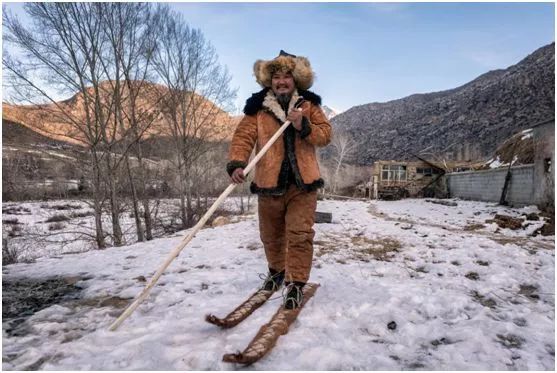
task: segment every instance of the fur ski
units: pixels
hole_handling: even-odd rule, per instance
[[[206,315],[206,321],[222,328],[231,328],[237,325],[249,316],[269,299],[274,292],[272,291],[260,289],[254,293],[245,301],[224,318],[219,318],[211,314]]]
[[[315,283],[307,283],[302,290],[304,295],[302,305],[298,308],[290,310],[281,306],[268,323],[262,326],[257,334],[243,352],[232,354],[226,354],[222,357],[224,362],[244,364],[253,364],[269,352],[274,346],[280,336],[287,333],[290,325],[295,321],[301,310],[305,305],[309,299],[313,296],[319,285]]]

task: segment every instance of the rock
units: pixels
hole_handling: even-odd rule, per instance
[[[394,321],[390,321],[392,322],[389,322],[387,326],[389,330],[395,330],[397,327],[397,323]]]
[[[526,215],[526,220],[534,221],[538,221],[539,219],[539,218],[538,214],[534,213],[531,213]]]
[[[67,276],[69,277],[64,277],[64,280],[67,285],[74,285],[78,282],[82,280],[82,278],[78,276]]]
[[[322,212],[317,212],[316,210],[315,215],[315,223],[331,223],[332,221],[332,213]]]
[[[550,217],[548,221],[541,227],[536,230],[532,235],[535,236],[540,233],[542,236],[551,236],[555,235],[555,227],[554,218]]]
[[[495,219],[488,219],[484,222],[489,223],[495,223],[501,228],[508,228],[514,230],[516,230],[522,228],[523,219],[513,217],[506,215],[500,214],[496,214],[494,218]]]
[[[474,272],[470,272],[466,274],[465,277],[471,280],[475,280],[473,281],[479,280],[480,277],[479,277],[478,273]]]
[[[215,218],[212,223],[212,227],[216,227],[221,226],[228,224],[230,224],[230,219],[227,217],[223,216],[219,216]]]
[[[100,300],[98,304],[99,307],[108,307],[121,308],[125,308],[128,304],[130,300],[118,297],[108,297],[100,299]]]
[[[400,227],[401,229],[408,230],[413,228],[413,225],[408,223],[404,223],[406,224],[402,224]]]
[[[145,276],[141,276],[143,275],[136,277],[133,279],[136,280],[140,282],[146,282],[146,280]]]
[[[454,207],[459,205],[456,202],[452,201],[438,200],[426,199],[426,203],[427,202],[449,206]]]

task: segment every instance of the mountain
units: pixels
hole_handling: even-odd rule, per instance
[[[337,131],[346,131],[355,139],[359,139],[359,148],[354,162],[358,164],[368,164],[381,159],[411,159],[413,153],[440,155],[450,160],[463,160],[489,157],[501,142],[517,132],[554,116],[555,104],[555,44],[552,43],[537,50],[518,63],[505,69],[491,71],[458,88],[439,92],[412,95],[404,98],[384,103],[372,103],[354,107],[333,118],[332,123]]]
[[[339,111],[331,108],[329,106],[325,105],[323,105],[322,108],[327,118],[327,119],[331,120],[334,117],[339,114]]]
[[[2,122],[2,140],[3,146],[10,145],[35,147],[59,149],[68,149],[73,146],[65,142],[56,140],[47,136],[45,136],[21,124],[4,119]]]
[[[2,103],[2,121],[16,123],[31,129],[41,135],[56,140],[79,145],[91,143],[87,138],[87,129],[82,123],[86,123],[85,96],[81,91],[69,99],[51,104],[37,105],[13,105],[6,103]],[[227,140],[231,138],[236,120],[212,103],[201,96],[196,94],[188,96],[194,103],[195,111],[192,115],[193,121],[198,124],[190,129],[188,135],[213,141]],[[147,124],[152,119],[152,123],[146,130],[143,137],[148,138],[154,136],[170,136],[171,132],[162,113],[166,111],[170,100],[169,89],[161,85],[145,82],[134,82],[134,86],[141,85],[137,99],[136,116],[144,118],[153,118],[142,121]],[[110,141],[119,139],[122,133],[130,130],[128,119],[124,119],[124,126],[117,125],[111,120],[105,132]],[[109,107],[112,99],[112,82],[107,81],[100,84],[101,96],[105,107]],[[123,89],[122,96],[124,108],[129,101],[129,90]],[[94,95],[91,87],[89,95]]]

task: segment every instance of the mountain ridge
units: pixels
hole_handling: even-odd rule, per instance
[[[87,139],[83,136],[84,128],[80,123],[85,123],[84,96],[83,92],[78,92],[69,98],[51,104],[29,105],[14,105],[6,102],[2,102],[2,120],[20,124],[44,136],[76,145],[82,145],[87,144]],[[198,125],[192,131],[192,136],[200,136],[198,132],[212,140],[226,140],[230,138],[236,121],[233,117],[210,101],[199,95],[193,93],[192,97],[198,111],[193,117],[195,121],[208,123]],[[170,89],[162,85],[148,82],[133,82],[134,85],[140,84],[144,85],[137,98],[138,108],[137,107],[138,116],[153,116],[153,123],[147,129],[145,133],[146,137],[169,134],[169,130],[162,116],[165,102],[163,101]],[[104,81],[100,86],[103,91],[103,99],[109,104],[112,90],[110,86],[112,82]],[[122,96],[126,101],[130,91],[124,88]],[[121,131],[129,131],[129,126]],[[113,131],[111,127],[107,132]],[[124,122],[129,125],[129,121]]]
[[[360,146],[354,161],[358,164],[369,164],[378,159],[408,159],[425,149],[437,155],[442,154],[448,159],[480,158],[489,156],[501,142],[516,132],[554,115],[554,42],[535,51],[517,63],[505,69],[491,70],[456,88],[435,92],[414,94],[403,98],[381,103],[376,102],[353,107],[331,120],[336,130],[347,131],[352,137],[360,140]]]

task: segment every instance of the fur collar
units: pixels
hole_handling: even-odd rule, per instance
[[[253,94],[246,102],[244,109],[244,114],[249,115],[254,115],[260,110],[264,108],[263,105],[269,92],[269,90],[274,99],[274,96],[270,88],[266,88]],[[298,90],[298,95],[303,97],[305,100],[309,101],[313,104],[319,106],[321,105],[321,97],[318,95],[308,90]],[[277,104],[280,112],[282,112],[284,117],[283,111],[277,101]],[[280,119],[282,117],[276,116]],[[269,110],[266,106],[265,109]],[[291,100],[291,105],[293,105]]]
[[[262,104],[262,107],[267,110],[274,114],[280,121],[285,122],[286,120],[286,115],[287,115],[278,101],[275,95],[272,90],[269,90],[266,95]],[[297,90],[295,90],[292,95],[291,99],[289,103],[287,112],[289,113],[293,108],[300,96],[299,95]]]

